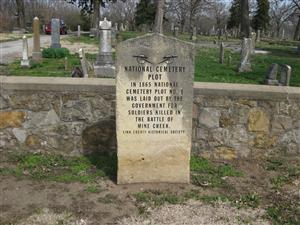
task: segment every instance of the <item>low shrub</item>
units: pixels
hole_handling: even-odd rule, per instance
[[[43,57],[46,58],[62,58],[68,56],[70,53],[68,49],[66,48],[45,48],[47,49],[43,49],[42,54]]]

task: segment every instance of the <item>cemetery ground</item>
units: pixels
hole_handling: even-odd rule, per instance
[[[17,224],[31,225],[44,224],[50,225],[65,224],[196,224],[295,224],[299,224],[300,216],[299,206],[300,196],[299,190],[300,184],[300,159],[280,157],[252,160],[241,160],[228,162],[222,161],[213,161],[193,156],[191,160],[191,184],[150,184],[116,185],[117,159],[115,154],[98,154],[76,157],[68,157],[54,154],[36,153],[1,153],[0,166],[0,190],[1,204],[0,225]]]
[[[268,51],[268,54],[257,53],[251,57],[252,68],[252,72],[237,73],[237,68],[240,59],[239,46],[239,39],[228,39],[228,41],[223,40],[225,44],[225,60],[224,64],[219,64],[219,42],[216,37],[198,36],[198,40],[195,44],[197,48],[197,52],[195,60],[195,81],[206,82],[236,83],[253,84],[264,84],[265,76],[271,64],[276,62],[280,65],[286,64],[292,66],[291,86],[300,86],[300,58],[295,48],[297,43],[289,41],[280,41],[264,40],[256,44],[256,50]],[[44,58],[43,63],[34,63],[28,68],[21,67],[19,59],[12,63],[1,68],[2,73],[18,76],[50,76],[69,77],[75,65],[80,67],[80,61],[77,53],[79,46],[83,48],[87,54],[87,58],[91,63],[95,60],[97,52],[98,40],[87,36],[81,35],[80,39],[74,36],[63,37],[62,46],[70,49],[71,54],[67,55],[67,63],[64,58]],[[121,32],[118,41],[124,40],[142,35],[142,33],[132,32]],[[186,35],[181,35],[180,39],[188,41],[189,37]],[[212,43],[217,39],[217,44]]]

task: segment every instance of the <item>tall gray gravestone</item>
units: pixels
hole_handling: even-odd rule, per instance
[[[292,68],[288,65],[284,65],[281,67],[280,76],[280,85],[283,86],[288,86],[290,85],[290,81]]]
[[[223,42],[221,42],[220,47],[219,59],[219,63],[222,64],[224,63],[224,59],[225,49],[224,50],[225,47]]]
[[[105,17],[104,20],[100,22],[100,41],[99,52],[97,56],[96,61],[94,65],[94,72],[96,77],[108,77],[112,78],[115,77],[115,69],[114,62],[112,54],[112,35],[111,33],[112,25],[111,21],[107,21]]]
[[[178,37],[179,33],[179,27],[176,25],[174,28],[173,36],[174,35],[176,37]]]
[[[192,32],[192,38],[191,36],[192,41],[196,41],[197,39],[197,28],[198,27],[194,26]]]
[[[252,39],[250,38],[244,38],[242,42],[241,49],[241,56],[240,63],[238,68],[238,72],[247,72],[252,71],[251,67],[250,56],[251,58],[252,44]]]
[[[192,129],[193,84],[194,76],[194,50],[192,45],[160,34],[149,34],[144,36],[122,42],[117,48],[118,57],[116,67],[117,71],[116,84],[116,94],[117,98],[116,109],[116,118],[118,153],[118,184],[149,182],[188,183],[190,179],[190,168],[189,164],[191,147]]]
[[[278,85],[277,75],[278,71],[278,64],[274,63],[272,63],[268,71],[266,77],[266,81],[264,82],[268,85]]]
[[[51,48],[61,48],[60,39],[60,20],[58,19],[52,19],[51,22]]]

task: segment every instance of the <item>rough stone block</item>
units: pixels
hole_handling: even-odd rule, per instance
[[[21,127],[22,123],[24,122],[26,117],[26,113],[21,111],[10,111],[8,112],[0,112],[0,129],[6,128],[9,127]]]
[[[248,130],[251,132],[268,132],[269,128],[270,121],[269,117],[266,112],[258,108],[256,108],[250,110],[248,118]]]

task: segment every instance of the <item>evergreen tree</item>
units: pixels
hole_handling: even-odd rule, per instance
[[[230,15],[229,19],[227,23],[227,28],[229,29],[238,28],[240,24],[241,20],[241,0],[234,0],[229,11],[230,11]]]
[[[155,20],[156,10],[156,6],[153,1],[146,0],[142,0],[137,4],[137,8],[135,18],[135,22],[136,26],[138,26],[144,24],[151,25],[153,24]]]
[[[257,6],[252,22],[252,27],[256,30],[266,30],[270,20],[269,11],[270,6],[269,4],[269,0],[257,0]]]

